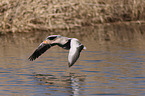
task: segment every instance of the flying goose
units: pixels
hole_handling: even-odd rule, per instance
[[[81,44],[79,40],[75,38],[70,38],[59,35],[51,35],[47,37],[37,48],[34,52],[28,59],[31,61],[35,60],[37,58],[42,54],[48,49],[52,47],[53,46],[58,45],[58,46],[63,48],[69,50],[68,59],[68,64],[70,68],[75,62],[76,62],[80,55],[80,51],[81,53],[82,49],[86,49],[83,44]]]

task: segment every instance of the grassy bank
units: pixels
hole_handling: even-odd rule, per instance
[[[0,0],[0,33],[15,32],[23,32],[42,31],[46,31],[54,29],[66,29],[84,26],[91,26],[97,24],[104,23],[130,21],[144,21],[145,19],[145,0]]]

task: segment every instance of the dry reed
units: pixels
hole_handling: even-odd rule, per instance
[[[90,26],[101,23],[106,23],[124,21],[139,21],[137,20],[144,21],[145,19],[145,0],[0,0],[0,33],[15,32],[26,32],[43,31],[47,31],[53,29],[66,29],[84,26]]]

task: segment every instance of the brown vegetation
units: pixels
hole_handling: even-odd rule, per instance
[[[0,0],[0,33],[13,32],[21,32],[42,31],[47,31],[53,29],[66,29],[84,26],[90,26],[101,23],[106,23],[122,21],[144,21],[145,19],[145,0]]]

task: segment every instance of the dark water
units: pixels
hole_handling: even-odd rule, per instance
[[[97,96],[115,96],[113,95],[123,96],[124,95],[145,96],[145,49],[144,28],[145,26],[137,24],[137,25],[132,24],[127,26],[125,25],[112,25],[94,27],[84,28],[77,30],[55,32],[55,34],[60,34],[65,36],[74,37],[78,38],[87,48],[87,50],[84,50],[81,54],[81,56],[74,66],[68,69],[67,60],[68,51],[57,47],[52,48],[35,61],[31,62],[27,60],[27,59],[44,38],[53,33],[46,32],[48,33],[14,34],[10,34],[5,36],[1,36],[0,39],[1,44],[0,49],[0,95],[11,96]]]

